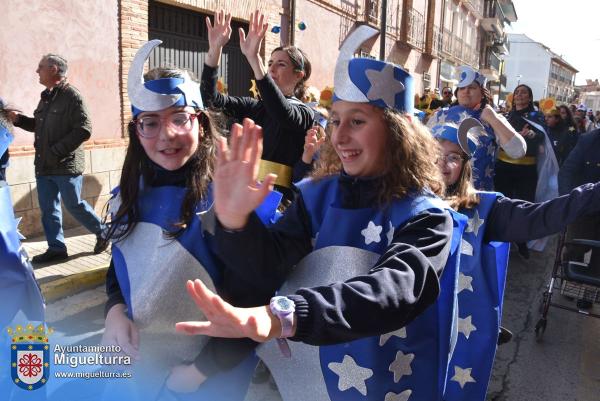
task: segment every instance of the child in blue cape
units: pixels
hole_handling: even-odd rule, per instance
[[[238,287],[246,288],[245,282],[226,272],[209,247],[215,230],[210,224],[212,197],[211,179],[219,136],[203,106],[198,84],[181,70],[160,68],[151,70],[142,78],[143,64],[150,53],[161,41],[155,40],[147,43],[138,51],[129,72],[128,90],[134,117],[129,126],[129,142],[119,185],[109,204],[110,226],[107,237],[113,242],[111,263],[107,277],[106,329],[103,338],[105,344],[117,345],[134,360],[143,360],[134,366],[133,379],[115,387],[116,394],[145,400],[159,399],[179,393],[196,392],[193,399],[228,400],[243,399],[256,361],[251,357],[230,372],[219,374],[219,369],[234,366],[238,361],[225,361],[205,347],[208,337],[189,338],[176,333],[173,324],[184,318],[201,317],[192,301],[180,294],[186,280],[199,277],[209,287],[233,302],[247,304]],[[249,340],[231,341],[231,347],[244,346]],[[277,199],[270,210],[274,211]],[[202,388],[195,392],[202,381]]]
[[[260,203],[275,178],[269,175],[260,187],[255,185],[256,169],[261,152],[260,129],[247,119],[244,128],[233,131],[230,148],[221,140],[215,179],[216,240],[218,252],[229,269],[254,280],[252,290],[264,293],[263,306],[243,309],[226,302],[199,281],[188,282],[188,290],[208,321],[180,323],[178,329],[191,334],[205,334],[218,337],[248,337],[263,343],[256,351],[272,373],[282,400],[392,400],[397,399],[442,400],[446,371],[452,345],[458,247],[461,235],[461,222],[435,194],[443,194],[443,184],[435,162],[437,146],[427,131],[413,116],[413,77],[394,64],[352,56],[362,43],[378,33],[373,28],[361,25],[344,41],[336,67],[334,101],[331,112],[329,140],[320,148],[320,160],[314,177],[298,184],[300,195],[276,224],[268,228],[252,213],[253,205]],[[279,297],[266,296],[278,288]]]
[[[490,376],[497,344],[510,242],[522,242],[547,236],[560,231],[580,216],[600,212],[600,183],[583,185],[572,190],[570,194],[542,203],[532,203],[524,200],[510,199],[498,193],[475,190],[472,183],[473,168],[471,159],[477,148],[478,134],[482,128],[476,119],[467,118],[458,125],[449,123],[433,127],[432,131],[440,143],[442,154],[438,161],[447,188],[446,199],[457,210],[468,217],[468,225],[464,233],[460,260],[458,298],[458,340],[450,365],[445,401],[484,401]]]

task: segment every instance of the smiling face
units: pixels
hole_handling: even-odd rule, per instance
[[[532,100],[528,90],[526,86],[519,86],[515,89],[513,97],[515,108],[519,110],[526,108]]]
[[[279,50],[272,53],[268,63],[268,73],[284,95],[289,96],[293,95],[296,84],[301,80],[304,75],[304,71],[297,71],[288,54],[284,50]]]
[[[483,93],[478,83],[474,82],[465,87],[458,88],[457,95],[458,102],[462,107],[473,109],[480,105],[482,101],[483,97]]]
[[[137,134],[141,144],[147,155],[153,162],[167,170],[173,171],[178,169],[185,165],[198,148],[199,138],[203,136],[203,132],[199,127],[198,121],[195,117],[195,110],[191,107],[175,107],[155,112],[144,112],[137,116],[138,121],[152,117],[152,124],[159,120],[160,129],[157,135],[151,138],[144,137],[141,133],[139,123],[137,129]],[[176,117],[180,116],[184,118],[185,112],[192,116],[191,120],[177,129],[170,121],[177,121]]]
[[[460,177],[463,165],[465,161],[463,152],[459,145],[453,142],[446,140],[440,140],[441,156],[438,160],[438,165],[443,176],[443,179],[446,186],[450,186],[456,183]]]
[[[384,120],[382,109],[368,104],[338,101],[333,104],[330,121],[332,127],[331,140],[333,146],[342,163],[345,172],[351,176],[362,177],[378,176],[384,173],[385,163],[385,151],[388,140],[388,128]]]

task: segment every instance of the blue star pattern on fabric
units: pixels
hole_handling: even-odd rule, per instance
[[[374,225],[373,221],[369,221],[368,225],[365,229],[361,230],[361,235],[364,235],[365,244],[368,245],[374,242],[378,243],[382,240],[380,235],[382,231],[383,227],[378,225]]]
[[[493,190],[494,185],[493,180],[495,168],[495,154],[498,147],[492,128],[484,124],[485,132],[478,132],[477,139],[477,146],[472,160],[473,172],[473,180],[475,188],[481,190]],[[446,123],[453,123],[458,124],[466,118],[471,117],[479,120],[480,112],[457,105],[440,110],[426,123],[430,129],[437,125],[442,125]]]
[[[373,370],[359,366],[351,356],[345,355],[341,363],[332,362],[328,364],[329,369],[339,376],[338,388],[341,392],[355,387],[362,395],[367,395],[367,387],[365,381],[373,375]]]

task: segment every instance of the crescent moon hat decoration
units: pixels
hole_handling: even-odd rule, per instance
[[[441,125],[434,126],[432,129],[433,136],[437,139],[444,139],[459,145],[463,151],[470,159],[473,155],[479,142],[478,139],[479,134],[484,128],[482,124],[476,119],[470,117],[463,120],[460,124],[448,123]]]
[[[185,73],[184,76],[175,78],[163,78],[144,82],[143,73],[145,63],[152,50],[163,42],[159,40],[151,40],[144,44],[137,52],[130,67],[128,75],[128,94],[132,107],[134,118],[142,112],[157,111],[161,110],[174,106],[189,106],[200,109],[204,109],[203,103],[201,97],[199,84],[192,80],[189,74]]]
[[[466,87],[475,81],[482,87],[484,87],[487,81],[486,77],[475,70],[472,67],[464,65],[459,67],[459,82],[457,85],[458,88]]]
[[[333,102],[341,100],[360,103],[367,103],[382,108],[389,108],[412,114],[414,113],[414,85],[412,76],[402,68],[394,64],[369,58],[353,58],[354,54],[365,41],[377,35],[379,31],[367,25],[361,25],[350,34],[341,46],[334,73],[334,95]]]

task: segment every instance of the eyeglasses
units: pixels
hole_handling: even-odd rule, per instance
[[[443,91],[443,93],[444,95],[451,94],[453,93],[450,91]]]
[[[148,139],[155,138],[160,132],[162,128],[162,121],[166,121],[168,127],[175,133],[180,134],[189,132],[193,126],[193,120],[199,117],[199,115],[185,112],[177,112],[166,117],[152,116],[147,116],[136,120],[137,130],[140,136]]]
[[[444,164],[451,165],[455,166],[461,163],[464,159],[461,155],[454,153],[449,153],[451,154],[441,156],[437,159],[437,163],[439,164],[443,162]]]

